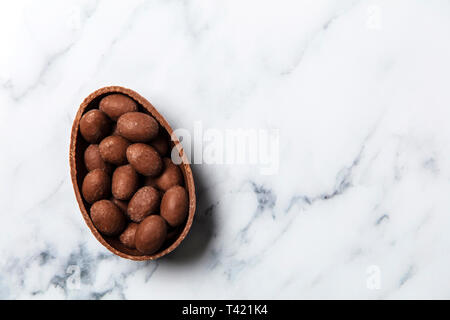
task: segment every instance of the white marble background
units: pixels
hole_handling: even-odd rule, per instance
[[[2,225],[0,236],[0,298],[138,299],[219,298],[367,298],[371,299],[450,298],[450,0],[314,1],[10,1],[0,3],[0,210]],[[95,240],[82,219],[75,200],[69,175],[68,155],[70,128],[79,104],[91,91],[109,84],[130,87],[148,98],[175,127],[192,128],[194,121],[201,121],[206,128],[264,128],[280,130],[280,168],[278,174],[266,176],[253,166],[194,166],[198,192],[197,217],[188,239],[173,253],[160,261],[139,263],[115,257]]]

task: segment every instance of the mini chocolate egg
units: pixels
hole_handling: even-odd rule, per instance
[[[99,150],[101,155],[104,160],[110,163],[117,165],[122,165],[127,163],[126,150],[130,144],[127,140],[120,136],[115,135],[109,136],[103,139],[99,145]]]
[[[163,164],[160,156],[156,150],[152,147],[148,145],[141,143],[136,143],[129,146],[126,151],[126,156],[129,162],[137,172],[145,176],[156,176],[160,174],[163,168]]]
[[[154,139],[150,142],[150,145],[156,149],[158,153],[162,156],[165,156],[167,153],[169,149],[169,142],[167,137],[165,136],[167,135],[160,134]]]
[[[84,155],[84,159],[85,165],[88,171],[91,171],[95,169],[102,169],[109,173],[113,170],[111,164],[105,162],[101,156],[100,154],[99,147],[97,144],[92,144],[88,146],[88,147],[85,151]]]
[[[111,198],[111,200],[126,216],[127,214],[127,212],[128,202],[121,200],[113,198]]]
[[[97,230],[103,234],[111,236],[119,234],[124,229],[126,221],[125,217],[119,208],[110,201],[108,200],[101,200],[96,202],[91,206],[90,213],[91,218],[93,223]]]
[[[111,132],[111,123],[109,119],[106,114],[96,108],[85,113],[82,117],[79,124],[80,132],[84,139],[90,143],[98,143]]]
[[[161,216],[165,219],[170,226],[175,227],[183,223],[187,215],[189,207],[189,202],[188,195],[186,191],[183,187],[179,186],[174,186],[165,192],[163,196],[161,201],[160,212]]]
[[[100,169],[94,169],[87,174],[84,179],[82,185],[82,194],[85,200],[89,203],[93,203],[99,200],[104,199],[109,197],[111,189],[111,181],[109,176],[104,170]]]
[[[127,247],[133,249],[135,248],[135,236],[137,228],[138,228],[138,224],[136,223],[131,222],[122,233],[119,238],[120,242],[126,246]]]
[[[136,249],[145,254],[150,254],[154,253],[159,249],[160,249],[165,240],[167,232],[167,226],[165,221],[158,215],[151,215],[144,219],[139,225],[136,231],[135,237],[135,241]]]
[[[112,120],[116,121],[122,115],[129,112],[137,111],[137,105],[135,101],[129,97],[125,95],[121,94],[111,94],[103,98],[102,98],[99,104],[99,109],[109,116]]]
[[[140,222],[146,217],[151,214],[157,214],[159,210],[160,200],[161,202],[161,197],[159,193],[155,188],[148,186],[144,186],[137,191],[130,200],[127,208],[127,212],[130,219],[135,222]]]
[[[163,158],[164,165],[164,169],[162,174],[154,180],[158,189],[165,191],[176,185],[183,186],[183,176],[179,167],[172,162],[170,158]]]
[[[117,130],[120,135],[129,140],[133,142],[146,142],[156,137],[158,133],[159,127],[158,122],[151,116],[147,114],[140,112],[129,112],[120,116],[117,122]]]
[[[123,166],[117,167],[114,172],[112,178],[112,187],[111,187],[114,198],[121,200],[129,200],[133,195],[136,191],[138,186],[138,176],[136,172],[132,166],[128,164]]]

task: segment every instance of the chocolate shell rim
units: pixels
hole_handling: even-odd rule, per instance
[[[123,258],[137,261],[154,260],[163,257],[177,248],[187,235],[192,225],[196,207],[196,203],[195,186],[192,171],[181,144],[177,137],[173,134],[173,130],[169,124],[150,102],[133,90],[119,86],[109,86],[98,89],[85,98],[79,108],[73,123],[71,135],[69,157],[72,183],[77,201],[84,220],[95,237],[101,244],[113,253]],[[152,115],[157,121],[168,133],[171,137],[173,135],[175,139],[172,141],[180,154],[182,161],[180,165],[185,181],[189,198],[189,210],[186,223],[182,231],[176,240],[168,247],[151,255],[132,255],[121,251],[109,244],[94,226],[83,201],[77,179],[76,150],[79,131],[79,122],[86,109],[92,101],[100,96],[109,93],[121,93],[132,98]]]

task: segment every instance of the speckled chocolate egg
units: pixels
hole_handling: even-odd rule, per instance
[[[164,158],[163,161],[164,165],[164,169],[162,174],[154,180],[158,189],[165,191],[176,185],[183,185],[183,176],[179,167],[172,162],[170,158]]]
[[[100,169],[96,169],[89,172],[85,177],[82,184],[82,194],[85,200],[89,203],[93,203],[99,200],[104,199],[109,197],[111,189],[111,181],[109,176],[104,170]]]
[[[90,144],[84,153],[84,159],[85,165],[88,171],[91,171],[95,169],[102,169],[109,173],[112,171],[112,165],[104,161],[100,154],[99,147],[97,144]]]
[[[79,124],[80,132],[84,139],[90,143],[98,143],[111,132],[111,122],[107,115],[101,111],[96,109],[94,109],[85,113],[82,117]]]
[[[127,247],[133,249],[135,248],[135,236],[137,228],[138,228],[138,224],[136,223],[131,222],[122,233],[119,238],[120,242],[126,246]]]
[[[133,195],[136,191],[138,186],[138,176],[134,168],[130,165],[126,165],[118,167],[114,170],[112,178],[112,193],[115,198],[119,200],[129,200]]]
[[[117,135],[112,135],[114,136],[109,136],[103,139],[99,145],[99,150],[102,158],[106,161],[113,164],[118,165],[122,165],[127,163],[126,150],[130,144],[127,140],[122,137]]]
[[[152,147],[148,145],[141,143],[136,143],[129,146],[126,151],[126,155],[129,162],[137,172],[145,176],[156,176],[160,174],[163,168],[163,164],[160,156],[156,150]]]
[[[130,200],[127,208],[127,212],[130,219],[135,222],[140,222],[146,217],[151,214],[155,214],[159,212],[159,207],[161,199],[159,191],[152,187],[148,186],[144,186],[137,191]]]
[[[165,192],[163,196],[161,201],[160,212],[161,216],[165,219],[170,226],[175,227],[183,223],[188,213],[189,205],[188,195],[186,191],[183,187],[179,186],[174,186]]]
[[[109,116],[112,120],[117,121],[120,116],[128,112],[132,112],[137,111],[137,105],[135,101],[129,97],[125,95],[121,94],[111,94],[101,99],[99,105],[99,109]]]
[[[91,218],[93,223],[97,230],[103,234],[110,236],[117,235],[122,232],[125,226],[126,222],[125,217],[119,208],[110,201],[108,200],[101,200],[96,202],[91,206],[90,213]]]
[[[161,134],[154,139],[150,142],[150,145],[155,148],[155,149],[161,156],[165,156],[168,153],[169,149],[169,142],[168,137],[164,134],[165,135]]]
[[[117,130],[120,135],[129,140],[133,142],[146,142],[156,137],[159,130],[159,126],[156,120],[151,116],[147,114],[140,112],[128,112],[119,117],[117,124]]]
[[[160,249],[165,240],[167,233],[167,226],[165,221],[160,216],[156,215],[151,215],[144,219],[139,225],[136,231],[135,237],[135,241],[136,249],[145,254],[150,254],[155,253],[159,249]]]

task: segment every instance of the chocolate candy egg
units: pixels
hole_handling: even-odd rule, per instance
[[[165,240],[167,232],[167,226],[165,221],[160,216],[156,215],[151,215],[144,219],[139,225],[136,231],[135,237],[135,241],[136,249],[145,254],[151,254],[157,251],[161,247]]]
[[[122,165],[127,162],[126,151],[130,144],[127,140],[120,136],[115,135],[106,137],[102,140],[99,146],[99,150],[102,158],[106,161],[113,164],[118,165]]]
[[[117,130],[120,135],[129,140],[133,142],[146,142],[156,137],[158,133],[159,126],[156,120],[151,116],[147,114],[139,112],[129,112],[120,116],[117,122]]]
[[[99,105],[99,109],[109,116],[112,120],[116,121],[122,115],[129,112],[137,111],[137,105],[135,101],[127,96],[122,94],[111,94],[101,99]]]
[[[121,210],[110,201],[108,200],[101,200],[96,202],[91,206],[90,213],[91,218],[93,223],[97,230],[103,234],[111,236],[119,234],[123,230],[125,226],[126,220]]]
[[[161,158],[157,151],[152,147],[142,143],[137,143],[129,146],[126,151],[126,156],[129,162],[137,172],[145,176],[156,176],[162,172],[163,164]]]
[[[161,216],[165,219],[170,226],[175,227],[183,223],[188,213],[189,205],[188,195],[186,191],[183,187],[179,186],[174,186],[165,192],[162,198],[161,203],[160,212]]]
[[[134,168],[130,165],[125,165],[116,168],[113,174],[112,179],[112,193],[114,197],[119,200],[129,200],[133,195],[137,189],[138,185],[138,176]]]
[[[85,177],[82,184],[82,194],[85,200],[89,203],[93,203],[99,200],[109,197],[111,189],[111,183],[109,175],[105,171],[101,169],[96,169],[89,172]]]
[[[169,149],[169,145],[168,138],[164,135],[160,134],[154,139],[150,142],[150,145],[156,149],[158,153],[162,156],[165,156],[167,153]]]
[[[79,128],[80,128],[80,132],[84,139],[90,143],[97,143],[99,142],[110,133],[111,128],[111,124],[109,118],[101,110],[94,109],[85,113],[81,118]]]
[[[127,247],[133,249],[135,248],[135,237],[136,231],[138,227],[137,223],[130,222],[127,227],[122,233],[119,238],[120,242],[126,246]]]
[[[137,191],[130,200],[127,208],[127,212],[130,219],[135,222],[140,222],[146,217],[151,214],[156,214],[159,210],[160,200],[161,200],[159,192],[155,188],[148,186],[144,186]]]
[[[165,191],[176,185],[183,185],[183,177],[181,171],[178,166],[173,163],[169,158],[163,158],[164,166],[164,171],[160,176],[155,179],[155,183],[158,189]]]
[[[110,173],[112,169],[111,164],[105,162],[101,156],[100,154],[99,147],[97,144],[92,144],[88,146],[88,147],[85,151],[84,155],[84,159],[85,165],[88,171],[91,171],[95,169],[102,169],[109,173]]]

